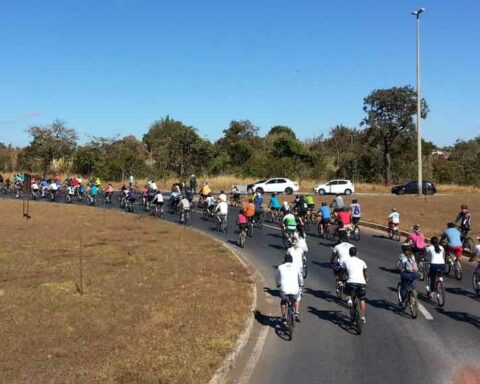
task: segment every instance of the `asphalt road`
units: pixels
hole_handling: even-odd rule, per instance
[[[262,230],[254,230],[253,238],[247,238],[245,249],[238,251],[259,270],[265,279],[264,290],[266,299],[255,315],[257,328],[268,329],[266,341],[258,360],[247,375],[230,378],[230,382],[269,383],[390,383],[450,383],[453,377],[469,365],[478,366],[478,359],[480,335],[480,301],[474,295],[471,284],[472,273],[476,265],[463,260],[464,276],[462,282],[446,277],[445,284],[447,291],[445,308],[439,308],[426,298],[424,283],[416,282],[422,310],[417,319],[412,319],[398,307],[395,289],[400,276],[393,270],[394,261],[400,251],[399,243],[391,241],[378,231],[362,229],[362,238],[357,244],[359,255],[368,265],[369,280],[367,287],[367,322],[361,335],[357,335],[350,323],[348,309],[336,300],[333,274],[329,266],[331,244],[312,233],[307,239],[309,248],[308,263],[309,274],[305,282],[305,293],[302,300],[301,316],[302,320],[296,329],[293,341],[286,340],[278,321],[279,311],[277,293],[273,279],[276,266],[282,262],[285,253],[279,231],[276,226],[265,225]],[[238,236],[234,223],[234,214],[229,215],[229,232],[225,234],[216,231],[214,223],[205,221],[200,212],[193,212],[191,225],[235,247]],[[177,216],[167,215],[166,220],[177,221]]]

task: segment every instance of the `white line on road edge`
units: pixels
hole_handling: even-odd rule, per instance
[[[421,303],[418,303],[418,308],[419,310],[422,314],[427,320],[433,320],[433,316],[428,311]]]

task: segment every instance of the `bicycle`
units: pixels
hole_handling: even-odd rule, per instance
[[[293,240],[294,236],[294,231],[288,231],[286,230],[284,225],[282,225],[281,229],[283,246],[284,246],[287,250]]]
[[[279,218],[278,211],[274,210],[271,209],[268,213],[267,211],[266,221],[271,222],[269,223],[274,223],[278,222]]]
[[[253,235],[253,217],[248,217],[247,224],[246,233],[248,237],[252,237]]]
[[[225,234],[227,233],[227,223],[226,216],[224,215],[218,215],[217,218],[217,230]]]
[[[426,271],[425,273],[425,259],[426,251],[425,249],[414,252],[414,256],[417,263],[418,268],[419,278],[420,282],[425,280]]]
[[[317,227],[318,235],[323,238],[327,238],[325,239],[330,240],[332,239],[332,234],[330,230],[330,220],[323,221],[321,218],[318,222]]]
[[[307,268],[307,258],[305,254],[303,254],[302,259],[302,273],[303,279],[306,279],[307,277],[308,272]]]
[[[206,207],[205,207],[203,211],[203,215],[204,219],[208,221],[212,221],[212,223],[215,219],[215,216],[213,210],[213,206],[212,208]]]
[[[361,335],[364,324],[361,318],[360,301],[360,300],[357,295],[355,289],[354,289],[351,296],[353,306],[349,307],[351,322],[356,326],[357,330],[357,334]]]
[[[190,210],[186,210],[182,209],[180,213],[180,224],[184,224],[185,226],[189,226],[190,224]]]
[[[464,250],[464,251],[471,252],[469,253],[473,252],[475,245],[473,239],[470,237],[468,235],[469,230],[462,229],[462,228],[457,226],[457,227],[461,233],[461,236],[462,246]]]
[[[260,229],[260,231],[263,227],[263,214],[261,213],[259,214],[255,214],[255,216],[253,218],[253,225],[256,229]]]
[[[123,199],[125,200],[124,207],[125,211],[129,213],[134,213],[135,209],[134,204],[130,199]]]
[[[241,229],[239,234],[238,245],[242,248],[244,248],[246,240],[246,230],[242,229]]]
[[[287,295],[286,319],[285,324],[287,333],[290,341],[293,340],[293,336],[295,327],[296,320],[295,322],[295,306],[296,302],[295,297],[294,295]]]
[[[389,223],[387,231],[388,235],[389,238],[396,241],[400,241],[401,236],[400,234],[399,225],[394,223]]]
[[[350,231],[350,238],[355,241],[360,241],[360,229],[358,225],[359,224],[352,224],[352,228]]]
[[[437,301],[437,304],[442,308],[445,304],[445,289],[443,281],[442,273],[437,271],[435,275],[434,292],[431,292],[432,296],[432,298],[434,294]],[[427,289],[427,293],[431,293],[429,292],[430,282],[430,274],[428,274],[426,283]]]
[[[417,318],[418,314],[418,294],[414,286],[414,282],[412,281],[408,290],[405,302],[407,308],[409,309],[411,317],[414,319]],[[402,302],[401,297],[401,283],[400,281],[397,285],[397,293],[399,305]]]
[[[446,256],[446,274],[449,275],[453,268],[455,278],[459,281],[462,279],[463,275],[463,269],[460,260],[455,255],[451,249],[447,246],[446,249],[447,249]]]
[[[479,260],[478,265],[472,276],[472,283],[473,289],[476,295],[480,297],[480,262]]]

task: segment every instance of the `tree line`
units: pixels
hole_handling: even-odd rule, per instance
[[[319,135],[313,139],[299,140],[293,128],[282,125],[273,126],[264,137],[259,134],[259,128],[248,120],[232,121],[218,140],[212,142],[202,137],[195,128],[169,117],[153,122],[141,139],[132,136],[122,137],[95,137],[85,144],[79,144],[77,132],[67,126],[65,122],[57,120],[46,126],[33,126],[28,131],[31,138],[30,144],[23,148],[16,148],[0,143],[0,168],[3,172],[21,170],[43,175],[59,172],[101,177],[106,180],[124,180],[130,172],[137,176],[159,179],[173,177],[186,181],[191,175],[212,176],[227,174],[242,177],[259,177],[282,176],[300,180],[311,179],[319,180],[337,177],[352,179],[357,182],[380,183],[396,183],[416,178],[417,162],[416,128],[414,122],[416,111],[416,93],[411,86],[373,90],[363,101],[364,118],[356,128],[338,125],[330,129],[327,135]],[[451,147],[439,148],[430,142],[422,141],[424,178],[440,183],[449,183],[480,186],[480,136],[468,141],[459,140]],[[422,99],[422,118],[427,118],[429,111],[426,101]]]

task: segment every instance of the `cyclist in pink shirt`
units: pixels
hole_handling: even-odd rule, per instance
[[[409,234],[408,241],[412,246],[412,250],[413,254],[417,256],[417,255],[425,252],[426,246],[425,241],[425,237],[420,228],[420,225],[416,224],[413,227],[413,231]]]

